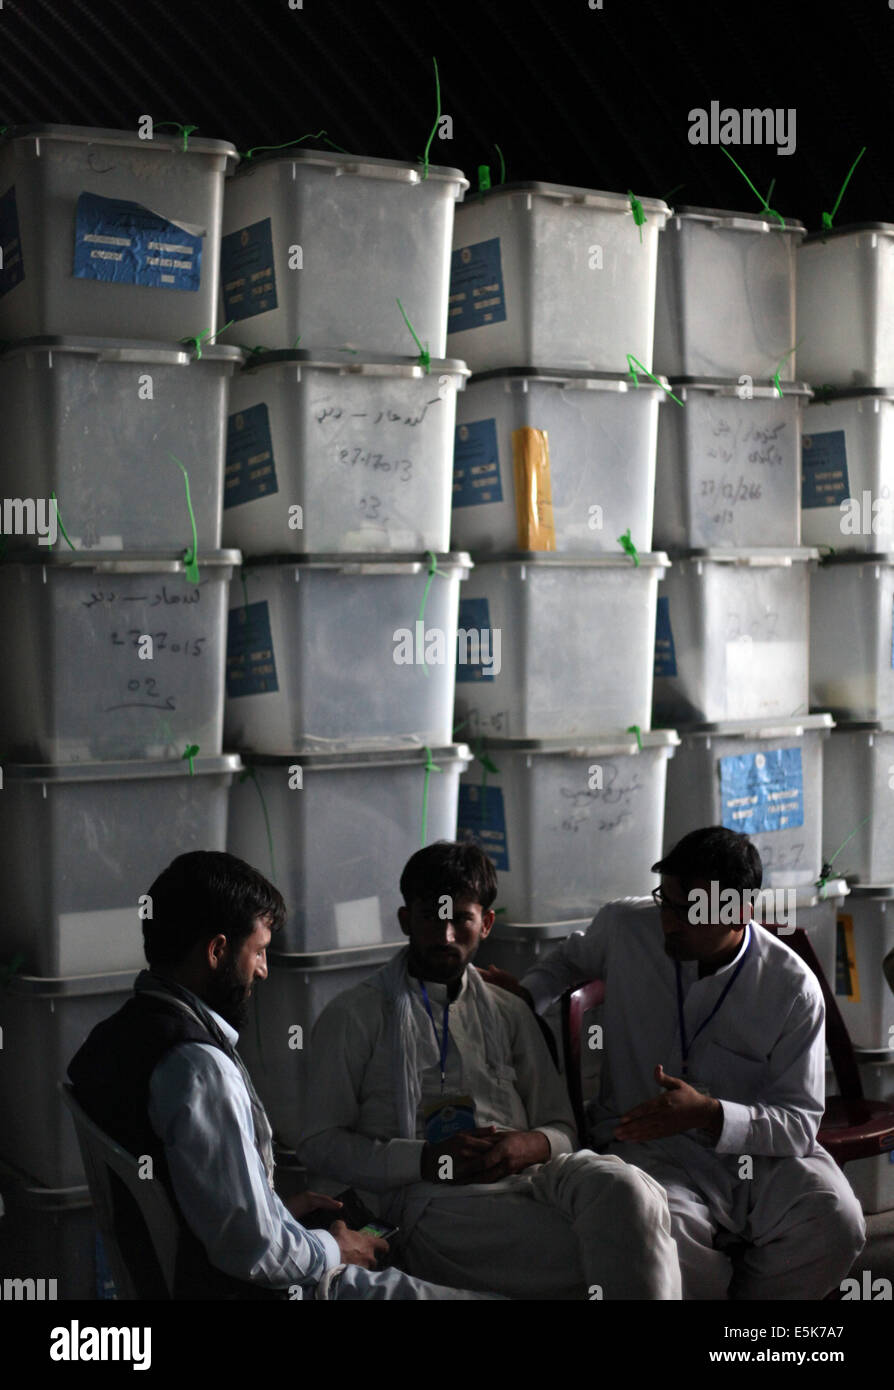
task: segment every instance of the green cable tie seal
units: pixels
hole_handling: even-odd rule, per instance
[[[665,386],[635,358],[632,354],[628,353],[627,357],[629,372],[634,381],[635,386],[638,387],[638,377],[635,368],[637,367],[657,385],[661,387],[676,403],[682,407],[685,404],[677,398],[669,388]]]
[[[424,348],[418,337],[403,307],[399,298],[396,301],[403,317],[405,323],[420,351],[418,361],[420,366],[422,366],[426,373],[430,373],[431,359],[427,344]]]
[[[647,220],[641,202],[632,191],[628,189],[628,196],[635,224],[639,229],[640,241],[642,244],[642,226]]]
[[[677,185],[668,192],[662,195],[661,196],[661,201],[666,202],[677,192],[684,188],[686,184]]]
[[[436,58],[433,56],[432,60],[435,73],[437,113],[422,157],[423,167],[423,180],[427,180],[429,167],[429,151],[441,117],[441,105],[439,75]]]
[[[256,151],[264,151],[288,148],[294,145],[300,144],[309,139],[319,139],[327,136],[327,132],[322,129],[315,133],[308,133],[296,139],[276,145],[265,145],[253,147],[245,152],[240,152],[243,159],[251,160]],[[327,139],[327,143],[333,143]]]
[[[506,179],[506,167],[504,158],[500,147],[498,144],[494,144],[494,148],[499,155],[501,168],[500,183],[501,185],[505,183]]]
[[[74,551],[75,547],[72,543],[68,535],[61,517],[55,492],[50,492],[50,500],[53,502],[59,530],[71,550]]]
[[[826,544],[820,544],[817,548],[821,551],[827,550],[831,556],[837,553],[834,547],[830,545]]]
[[[439,772],[443,770],[433,762],[431,750],[426,745],[424,749],[426,756],[426,764],[424,770],[421,839],[421,846],[425,848],[427,841],[427,826],[430,776],[431,772]]]
[[[7,964],[0,964],[0,987],[4,988],[8,988],[13,978],[21,969],[25,960],[24,954],[20,951],[15,954],[11,961]]]
[[[435,573],[441,577],[448,577],[445,573],[437,569],[437,560],[433,551],[426,552],[429,559],[429,569],[418,616],[418,621],[424,623],[425,609],[430,588]],[[424,675],[428,677],[428,664],[423,660],[422,667]]]
[[[200,128],[196,125],[192,124],[182,124],[172,121],[153,122],[154,128],[159,128],[165,126],[171,126],[180,131],[183,137],[183,152],[187,152],[189,135]]]
[[[803,341],[803,337],[784,355],[779,364],[774,375],[774,385],[779,397],[782,398],[784,394],[779,382],[779,373],[783,364],[797,349]]]
[[[625,533],[617,538],[617,540],[627,554],[632,558],[635,567],[639,567],[639,559],[637,549],[631,538],[630,528],[628,528]]]
[[[845,179],[834,206],[831,213],[822,212],[821,216],[824,230],[831,231],[833,226],[833,219],[837,212],[845,191],[857,165],[865,152],[867,147],[864,146],[860,151],[849,171]]]
[[[483,193],[491,188],[491,182],[490,169],[489,165],[483,164],[478,166],[478,192]]]
[[[832,395],[836,388],[829,384],[823,384],[813,388],[814,396],[814,400],[821,402],[827,405],[831,404]]]
[[[221,328],[215,331],[207,330],[199,335],[180,339],[180,343],[187,346],[192,345],[196,352],[197,360],[201,360],[202,354],[202,343],[206,340],[210,340],[218,336],[232,325],[234,321],[232,319]]]
[[[297,350],[299,344],[301,339],[301,333],[296,338],[295,342],[294,342],[292,350]]]
[[[641,727],[635,724],[629,727],[624,731],[634,733],[636,737],[638,749],[641,753],[643,745],[642,746]]]
[[[868,821],[872,819],[871,815],[867,815],[853,830],[828,861],[824,862],[821,868],[820,878],[816,882],[816,886],[824,895],[826,885],[832,874],[832,866],[836,858],[856,834]]]
[[[188,744],[181,756],[181,760],[187,760],[189,765],[190,776],[194,776],[194,760],[200,751],[200,746],[196,744]]]
[[[275,882],[277,877],[275,863],[273,839],[269,816],[264,796],[254,767],[250,767],[243,770],[239,777],[240,785],[248,779],[252,780],[256,788],[261,804],[265,825],[271,869],[271,878]]]
[[[187,507],[192,529],[192,547],[185,551],[183,557],[186,575],[189,582],[197,585],[200,581],[197,554],[198,556],[197,528],[190,493],[189,477],[186,468],[174,455],[169,453],[169,457],[180,467],[184,477]]]
[[[760,201],[762,205],[761,211],[765,211],[770,215],[777,218],[783,228],[786,226],[784,219],[779,213],[770,207],[766,199],[762,197],[756,188],[738,164],[724,147],[720,146],[721,150],[731,161]]]

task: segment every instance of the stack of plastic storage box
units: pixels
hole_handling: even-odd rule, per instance
[[[8,976],[0,1001],[0,1155],[22,1175],[30,1196],[22,1211],[55,1214],[43,1224],[61,1238],[82,1216],[87,1195],[74,1130],[57,1089],[72,1056],[94,1024],[123,1003],[143,959],[138,898],[170,860],[183,851],[225,847],[228,787],[240,763],[222,752],[227,587],[239,555],[220,549],[227,390],[242,353],[197,342],[215,329],[223,185],[236,151],[220,141],[138,137],[137,133],[42,125],[10,128],[0,142],[0,340],[0,390],[4,403],[0,464],[4,513],[0,597],[7,627],[0,691],[3,767],[0,826],[7,861],[0,915],[0,952]]]
[[[279,1135],[293,1145],[301,1138],[303,1092],[312,1057],[310,1030],[323,1005],[390,958],[404,941],[397,918],[400,870],[419,845],[455,836],[459,778],[471,756],[452,736],[459,581],[469,573],[469,556],[449,551],[451,468],[456,405],[469,372],[461,361],[446,359],[447,301],[454,209],[468,186],[460,171],[301,149],[246,162],[226,188],[222,250],[222,312],[229,339],[252,349],[233,387],[227,441],[223,536],[247,557],[231,601],[227,661],[227,737],[241,752],[250,774],[231,789],[229,848],[270,875],[285,896],[290,914],[283,935],[274,942],[269,980],[256,998],[257,1028],[246,1030],[240,1045]],[[419,353],[404,316],[424,349]]]
[[[894,357],[887,327],[894,305],[894,224],[861,224],[808,236],[798,254],[798,307],[803,369],[817,388],[817,398],[806,414],[802,522],[805,538],[828,549],[813,579],[811,598],[811,701],[833,710],[837,721],[827,749],[825,775],[824,850],[852,886],[847,907],[839,915],[834,991],[857,1052],[865,1095],[880,1099],[894,1099],[894,997],[885,981],[881,963],[894,947],[894,650],[891,643],[894,602],[894,473],[891,432],[894,421]],[[850,1163],[845,1171],[868,1213],[894,1209],[894,1154]]]
[[[549,184],[506,184],[469,198],[457,213],[450,294],[449,347],[470,364],[473,375],[458,408],[453,491],[453,544],[471,551],[476,567],[463,586],[457,678],[457,732],[473,740],[478,760],[462,780],[459,831],[483,844],[498,868],[501,917],[480,955],[521,975],[541,950],[590,917],[603,901],[644,890],[651,861],[660,854],[666,768],[676,740],[670,732],[650,733],[653,642],[658,585],[667,557],[651,550],[658,417],[669,410],[662,384],[651,379],[658,236],[668,210],[662,202],[643,200],[641,226],[628,197]]]

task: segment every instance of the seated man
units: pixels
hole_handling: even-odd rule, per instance
[[[750,906],[763,878],[759,853],[747,837],[718,826],[689,833],[652,869],[663,877],[651,898],[630,898],[606,904],[585,932],[572,935],[526,974],[521,987],[505,972],[490,971],[491,978],[520,992],[540,1011],[570,987],[597,977],[605,981],[603,1032],[605,1047],[600,1096],[589,1111],[593,1147],[617,1154],[653,1175],[667,1192],[680,1259],[684,1299],[822,1299],[844,1278],[865,1240],[861,1209],[845,1177],[815,1138],[824,1108],[825,1069],[824,1004],[816,977],[787,944],[751,920]],[[734,1236],[748,1243],[733,1264],[720,1247]]]
[[[616,1158],[574,1151],[576,1137],[568,1097],[535,1021],[522,1002],[486,984],[469,963],[494,922],[495,868],[475,845],[439,842],[415,853],[406,866],[399,885],[406,904],[397,915],[410,944],[382,969],[329,1003],[317,1021],[311,1040],[311,1064],[301,1156],[311,1170],[351,1185],[400,1230],[401,1262],[416,1275],[466,1287],[490,1288],[513,1298],[680,1299],[679,1271],[664,1193],[654,1180]]]
[[[164,1183],[181,1224],[175,1291],[176,1298],[241,1298],[418,1299],[482,1297],[417,1282],[397,1270],[367,1273],[388,1244],[335,1222],[330,1232],[305,1230],[295,1216],[321,1205],[338,1209],[339,1203],[312,1193],[298,1194],[287,1208],[273,1190],[272,1134],[268,1120],[235,1047],[254,979],[266,979],[265,947],[286,916],[279,892],[242,860],[218,851],[182,854],[157,878],[149,891],[152,916],[143,923],[145,953],[150,967],[136,978],[134,994],[117,1013],[97,1024],[68,1068],[77,1099],[96,1123],[137,1158],[152,1157],[153,1176]],[[147,1244],[132,1211],[124,1207],[118,1230],[131,1262]],[[167,1297],[157,1263],[150,1257],[138,1283],[143,1297]]]

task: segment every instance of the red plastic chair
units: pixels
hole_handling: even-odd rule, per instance
[[[587,1129],[584,1105],[581,1069],[581,1039],[582,1023],[585,1013],[601,1004],[604,998],[605,988],[603,980],[593,980],[574,989],[567,990],[561,997],[561,1029],[564,1064],[567,1086],[581,1145],[587,1147]]]

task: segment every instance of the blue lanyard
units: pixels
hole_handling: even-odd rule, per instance
[[[698,1027],[690,1042],[687,1039],[684,1017],[684,1007],[681,970],[679,962],[675,961],[677,992],[678,1014],[682,1056],[682,1071],[684,1078],[688,1070],[688,1057],[690,1049],[704,1029],[716,1015],[725,1001],[745,963],[751,944],[750,926],[745,929],[749,932],[748,941],[738,964],[710,1013]]]
[[[442,1035],[439,1041],[436,1025],[424,981],[420,980],[420,987],[424,1003],[433,1027],[436,1043],[439,1047],[440,1055],[441,1090],[443,1094],[446,1078],[446,1062],[449,1043],[449,1000],[445,1002],[443,1017]]]

